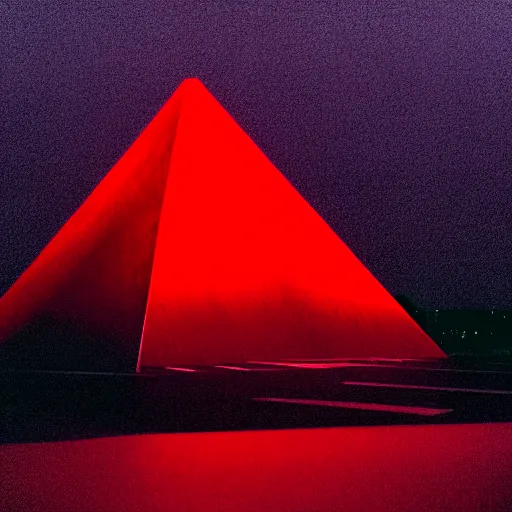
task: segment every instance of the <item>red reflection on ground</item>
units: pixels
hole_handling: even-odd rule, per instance
[[[408,414],[424,416],[433,416],[447,413],[453,411],[453,409],[444,409],[429,407],[425,407],[398,405],[361,402],[334,401],[330,400],[305,399],[290,398],[261,397],[252,399],[256,401],[271,402],[302,405],[317,407],[328,407],[352,409]]]
[[[423,511],[434,512],[510,511],[512,494],[512,424],[477,424],[469,425],[345,428],[247,432],[153,435],[46,444],[0,446],[0,509],[14,511],[40,510],[93,511],[200,511],[217,512],[306,511],[397,512]]]
[[[177,367],[165,367],[166,370],[178,371],[185,372],[197,372],[197,370],[189,368]]]

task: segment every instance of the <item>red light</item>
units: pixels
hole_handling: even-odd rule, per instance
[[[144,132],[0,302],[0,340],[5,340],[40,314],[100,335],[135,355],[142,336],[139,358],[140,366],[183,366],[292,358],[389,357],[444,357],[444,353],[413,321],[275,167],[196,78],[185,81]]]
[[[414,511],[445,512],[510,511],[512,494],[512,424],[476,424],[472,425],[334,428],[326,429],[234,432],[132,436],[81,441],[0,446],[0,510],[23,510],[65,511],[72,510],[109,511],[196,511],[221,512],[298,511],[407,512]]]

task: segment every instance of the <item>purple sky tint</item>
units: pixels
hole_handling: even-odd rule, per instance
[[[2,0],[0,4],[0,120],[0,279],[4,290],[20,274],[112,166],[185,77],[198,76],[270,158],[378,278],[393,293],[407,293],[424,306],[512,307],[512,3],[504,1],[443,0],[249,1],[91,0],[84,2]]]

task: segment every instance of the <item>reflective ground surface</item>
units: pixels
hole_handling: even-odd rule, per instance
[[[0,372],[0,439],[2,443],[54,441],[146,433],[194,432],[317,427],[440,424],[512,421],[512,364],[502,361],[478,361],[469,359],[429,360],[366,360],[252,362],[242,365],[156,369],[145,369],[141,374],[125,374],[62,372]]]

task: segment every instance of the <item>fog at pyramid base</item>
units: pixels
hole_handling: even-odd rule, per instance
[[[416,324],[259,149],[197,79],[185,80],[149,125],[53,239],[0,300],[0,366],[57,369],[132,370],[136,368],[232,363],[259,360],[386,357],[397,358],[445,357],[444,353]]]

